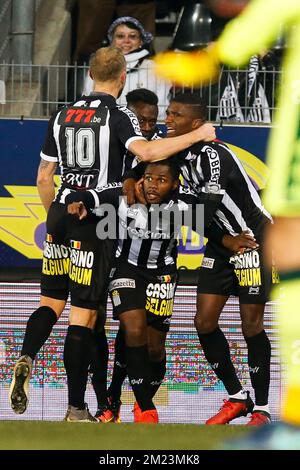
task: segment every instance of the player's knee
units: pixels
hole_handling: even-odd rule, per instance
[[[260,333],[263,329],[263,321],[260,317],[258,318],[251,318],[242,320],[242,330],[244,337],[251,337],[256,335]]]
[[[195,316],[194,320],[194,324],[196,329],[198,333],[204,334],[209,333],[213,331],[218,327],[218,323],[215,320],[205,316],[199,315],[198,312]]]
[[[77,309],[76,307],[72,306],[71,305],[71,309],[69,317],[69,324],[72,325],[76,325],[89,328],[94,329],[96,321],[97,315],[97,311],[92,309]]]
[[[164,358],[166,354],[164,345],[158,345],[154,346],[148,345],[148,350],[149,358],[151,362],[161,362]]]
[[[59,317],[59,316],[55,310],[50,307],[46,306],[41,306],[36,310],[34,311],[28,321],[29,322],[34,322],[42,316],[46,316],[51,320],[54,325]]]
[[[37,310],[37,312],[42,313],[51,310],[55,313],[57,319],[59,318],[63,311],[65,307],[66,301],[47,297],[43,297],[40,302],[40,306]]]

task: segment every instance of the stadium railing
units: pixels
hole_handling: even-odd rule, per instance
[[[88,69],[88,65],[67,64],[44,65],[28,64],[21,64],[2,62],[0,66],[0,80],[5,86],[0,97],[0,117],[15,117],[48,118],[55,109],[69,102],[76,100],[81,94],[83,87],[83,82]],[[255,80],[251,93],[249,94],[253,71],[246,69],[222,69],[218,83],[212,83],[207,86],[194,88],[193,91],[203,97],[208,106],[209,120],[216,121],[224,120],[236,123],[246,121],[269,123],[265,120],[249,118],[249,110],[260,106],[261,110],[265,111],[263,103],[257,92],[260,84],[266,93],[268,103],[266,111],[270,113],[270,121],[276,108],[275,89],[282,72],[274,67],[269,68],[260,70],[258,76],[260,80]],[[178,88],[174,87],[168,88],[169,96],[179,90],[184,92],[186,87]],[[159,116],[163,116],[168,100],[163,103],[159,103],[160,109]],[[220,116],[220,103],[222,97],[222,110]],[[252,99],[256,96],[255,103]]]

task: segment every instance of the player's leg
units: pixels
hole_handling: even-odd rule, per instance
[[[145,308],[147,315],[147,340],[150,364],[150,384],[151,395],[153,398],[164,379],[166,371],[166,352],[165,347],[166,337],[170,327],[173,310],[173,305],[177,283],[177,271],[167,266],[164,270],[154,273],[148,273],[146,281],[146,297]]]
[[[84,399],[87,381],[89,366],[91,362],[91,354],[92,336],[97,314],[96,309],[83,308],[76,305],[71,305],[69,324],[65,341],[64,352],[64,363],[67,375],[68,391],[68,410],[64,421],[75,422],[95,422],[97,421],[89,412]]]
[[[113,419],[113,415],[109,408],[109,404],[107,398],[107,376],[109,352],[107,338],[105,330],[106,314],[106,301],[105,304],[98,307],[96,324],[92,333],[91,356],[91,361],[89,371],[91,375],[91,381],[97,400],[97,410],[94,416],[101,422],[111,422]]]
[[[242,330],[248,349],[248,359],[249,371],[251,382],[255,395],[255,404],[249,425],[260,425],[269,423],[271,419],[268,401],[270,378],[271,347],[269,339],[264,329],[263,320],[265,304],[240,304],[240,311],[242,323]]]
[[[219,412],[206,421],[206,425],[217,424],[226,424],[237,417],[246,415],[252,406],[252,402],[249,398],[248,393],[243,388],[236,374],[236,372],[231,360],[229,345],[227,340],[224,334],[218,325],[219,318],[228,297],[214,294],[198,294],[197,299],[197,313],[195,317],[195,323],[200,343],[203,349],[204,355],[216,374],[219,380],[221,380],[229,395],[229,399],[225,401]]]
[[[166,371],[166,355],[165,344],[167,332],[169,330],[161,330],[157,328],[158,324],[163,325],[163,319],[157,320],[149,327],[149,312],[147,312],[148,327],[147,330],[147,342],[149,357],[149,381],[148,385],[150,392],[151,396],[153,399],[164,379]],[[140,413],[141,415],[141,410],[137,402],[135,402],[134,407],[134,411],[135,419],[139,419]]]
[[[42,295],[39,308],[31,315],[27,323],[22,348],[21,355],[28,355],[33,361],[36,355],[49,337],[53,327],[65,308],[66,300],[64,299],[56,299]]]
[[[27,324],[20,357],[14,367],[13,376],[9,396],[12,409],[19,414],[25,413],[28,403],[29,382],[32,369],[32,363],[39,351],[51,334],[52,329],[63,310],[68,296],[68,282],[69,252],[64,243],[65,235],[65,228],[63,223],[64,213],[63,207],[58,204],[52,204],[49,211],[47,219],[47,233],[44,245],[43,259],[41,281],[41,294],[40,305],[32,314],[28,320]]]
[[[69,265],[69,249],[67,245],[66,238],[65,209],[62,204],[53,203],[48,211],[46,226],[47,232],[44,244],[41,280],[41,295],[40,306],[31,316],[28,321],[22,350],[22,354],[27,354],[33,359],[39,350],[48,338],[54,325],[61,314],[65,306],[69,291],[69,281],[68,277]]]
[[[127,374],[126,351],[125,337],[123,332],[120,327],[115,338],[114,351],[114,363],[113,368],[112,379],[109,387],[107,393],[109,404],[109,409],[113,412],[114,418],[114,422],[120,423],[120,416],[121,398],[122,386],[126,378]]]
[[[11,406],[14,412],[18,414],[23,414],[27,409],[29,398],[29,384],[34,360],[37,354],[50,335],[53,327],[65,306],[65,301],[49,298],[42,296],[40,306],[30,317],[27,324],[20,357],[17,361],[14,367],[12,380],[10,388],[9,397]]]
[[[106,276],[101,276],[101,267],[103,246],[96,235],[96,226],[98,219],[90,213],[84,220],[80,221],[72,217],[68,217],[68,231],[70,242],[70,259],[69,280],[71,300],[71,307],[69,325],[65,342],[64,353],[64,361],[67,374],[68,384],[69,408],[66,417],[66,421],[95,421],[86,408],[84,400],[88,372],[92,359],[93,332],[97,316],[97,310],[103,298],[103,289],[107,282]]]
[[[109,355],[108,344],[105,329],[107,301],[107,293],[109,278],[109,274],[111,270],[115,249],[115,240],[106,239],[99,242],[99,252],[97,256],[97,260],[99,271],[98,279],[99,285],[98,284],[100,303],[97,312],[97,318],[92,337],[92,354],[90,368],[92,384],[97,398],[97,410],[95,417],[100,421],[105,423],[110,422],[114,419],[114,414],[110,409],[110,405],[107,394],[107,379],[108,359]]]
[[[223,383],[229,395],[229,399],[224,401],[224,404],[218,413],[207,420],[206,424],[225,424],[230,422],[234,418],[247,414],[252,405],[249,395],[243,388],[236,374],[236,372],[231,360],[229,345],[225,335],[219,327],[219,318],[225,304],[230,294],[235,293],[236,286],[236,282],[232,267],[228,260],[228,255],[221,256],[212,245],[208,243],[199,273],[197,292],[197,312],[194,320],[200,343],[203,349],[204,354],[217,376]]]
[[[145,308],[145,299],[147,283],[145,277],[145,271],[123,262],[118,265],[109,286],[109,291],[113,307],[113,317],[120,320],[120,327],[123,333],[125,341],[125,357],[121,346],[121,357],[122,363],[126,363],[129,380],[143,416],[138,416],[135,412],[135,422],[158,422],[157,412],[151,398],[149,386],[149,361],[147,343],[147,324]]]
[[[249,372],[253,389],[255,394],[255,405],[252,416],[247,425],[260,425],[269,423],[271,418],[268,401],[270,378],[271,344],[264,329],[264,314],[265,304],[268,300],[272,282],[272,270],[266,269],[262,254],[263,244],[261,241],[258,249],[250,251],[238,256],[234,260],[234,271],[237,278],[241,320],[242,322],[242,330],[248,349],[248,358]]]
[[[167,331],[161,331],[153,324],[152,326],[148,326],[147,333],[147,339],[149,356],[150,372],[150,376],[149,380],[151,393],[151,396],[154,397],[164,379],[166,371],[166,351],[165,346]]]

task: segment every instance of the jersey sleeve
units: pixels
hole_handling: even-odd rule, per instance
[[[96,189],[84,191],[73,191],[66,196],[65,201],[66,205],[75,202],[83,202],[87,209],[95,209],[99,208],[101,204],[109,203],[118,208],[119,202],[119,198],[122,197],[122,182],[116,183],[110,183],[105,186],[101,187],[97,187]]]
[[[94,204],[93,208],[98,208],[102,204],[108,203],[113,205],[118,208],[119,204],[119,198],[122,197],[122,185],[121,181],[116,183],[110,183],[102,187],[98,187],[94,189],[87,191],[93,196],[94,200]]]
[[[225,193],[228,182],[229,175],[231,174],[233,167],[232,158],[225,146],[217,145],[213,143],[202,147],[200,158],[201,172],[202,172],[204,184],[201,191],[205,194],[210,195],[210,194],[217,195],[222,199]],[[195,163],[198,167],[200,161],[197,159]]]
[[[147,140],[143,136],[141,131],[138,120],[135,114],[125,107],[121,107],[119,110],[120,114],[120,118],[116,126],[116,131],[120,140],[128,150],[129,146],[133,141],[138,140]]]
[[[51,162],[57,162],[59,159],[58,155],[58,151],[54,134],[55,132],[55,127],[58,117],[58,112],[56,111],[49,120],[48,125],[46,137],[41,151],[40,153],[40,157],[44,160]]]
[[[198,173],[202,175],[203,185],[198,193],[198,204],[203,204],[204,208],[204,223],[206,228],[209,226],[217,209],[221,202],[225,193],[230,173],[231,173],[233,164],[231,155],[227,151],[226,147],[225,147],[212,143],[203,146],[197,158],[193,161],[192,165],[194,165]]]

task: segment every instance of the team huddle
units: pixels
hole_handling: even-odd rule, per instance
[[[271,420],[268,402],[271,349],[263,324],[264,311],[272,283],[278,280],[264,265],[262,257],[264,229],[273,222],[238,157],[224,143],[215,140],[215,128],[208,122],[205,104],[193,93],[177,93],[171,98],[166,114],[167,137],[163,139],[156,123],[159,111],[156,94],[145,89],[137,89],[127,94],[127,107],[117,106],[116,100],[123,90],[126,78],[124,54],[112,46],[97,50],[90,63],[90,75],[94,82],[94,91],[54,113],[49,122],[47,135],[42,149],[37,181],[40,196],[47,213],[47,231],[42,268],[40,305],[28,320],[20,358],[15,365],[10,392],[11,408],[18,414],[24,413],[28,404],[30,375],[35,357],[51,333],[53,327],[63,311],[69,294],[71,299],[70,317],[64,348],[64,358],[68,387],[68,407],[65,420],[72,422],[119,422],[122,385],[127,375],[135,397],[134,423],[158,423],[159,419],[153,399],[166,374],[166,338],[170,327],[177,282],[177,239],[183,222],[208,239],[198,279],[194,324],[206,359],[226,389],[228,398],[217,412],[205,424],[226,424],[238,417],[251,415],[247,425],[268,424]],[[231,360],[228,341],[217,323],[230,294],[238,296],[239,300],[242,331],[247,345],[249,370],[254,396],[242,388]],[[114,367],[111,385],[107,387],[108,346],[104,328],[108,294],[112,302],[114,319],[119,321],[119,330],[116,337]],[[98,408],[93,417],[85,402],[85,391],[89,372],[97,398]],[[53,178],[58,165],[61,171],[61,184],[55,196]]]

